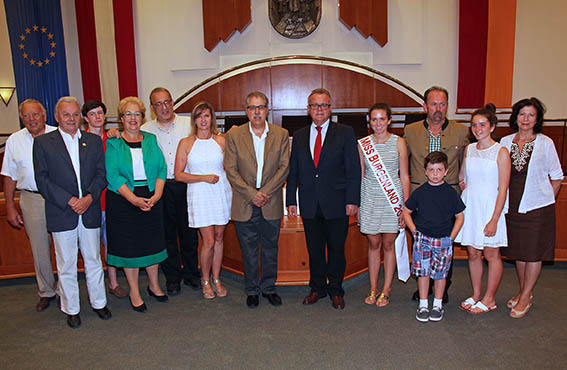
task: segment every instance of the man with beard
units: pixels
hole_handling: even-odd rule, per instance
[[[446,118],[448,107],[448,92],[444,87],[433,86],[425,91],[423,109],[427,115],[426,119],[407,125],[404,129],[404,137],[407,144],[410,168],[410,188],[412,192],[427,181],[424,170],[424,159],[430,152],[440,151],[446,154],[448,158],[448,170],[445,180],[450,185],[460,194],[458,175],[463,159],[464,150],[469,143],[469,127]],[[447,303],[448,299],[447,291],[451,283],[452,268],[451,266],[442,303]],[[417,290],[413,295],[412,300],[419,300],[419,293]]]

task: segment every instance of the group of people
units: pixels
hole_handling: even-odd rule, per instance
[[[368,115],[373,134],[358,141],[362,170],[361,202],[359,220],[362,233],[367,234],[370,287],[365,303],[383,307],[388,305],[396,263],[394,243],[399,230],[409,229],[413,237],[411,270],[418,280],[418,288],[413,298],[420,302],[415,316],[419,322],[440,321],[444,316],[443,304],[448,301],[447,290],[451,282],[453,241],[467,247],[472,294],[460,304],[460,308],[474,314],[486,313],[497,309],[495,297],[503,272],[501,254],[515,261],[520,291],[506,303],[512,318],[523,318],[532,305],[533,293],[544,260],[553,260],[555,244],[555,201],[564,175],[553,141],[541,133],[545,110],[543,104],[536,98],[523,99],[514,104],[508,124],[514,132],[497,143],[492,136],[497,124],[496,108],[491,104],[472,112],[470,129],[477,142],[469,143],[468,127],[447,119],[448,93],[446,89],[434,86],[425,92],[423,107],[427,115],[426,119],[405,126],[403,139],[387,131],[391,120],[391,110],[386,104],[375,104],[369,110]],[[384,257],[384,281],[382,291],[377,290],[382,249]],[[482,289],[483,255],[488,264],[487,289]],[[432,290],[434,297],[430,310],[428,297]]]
[[[370,291],[364,302],[381,307],[388,306],[396,264],[395,239],[407,226],[413,235],[412,271],[418,281],[416,319],[423,322],[442,320],[452,269],[453,240],[467,246],[473,294],[459,305],[463,309],[477,314],[496,310],[495,296],[503,272],[500,252],[516,261],[520,292],[507,302],[513,318],[523,317],[530,308],[542,260],[553,259],[555,239],[554,203],[563,175],[552,140],[541,133],[545,107],[534,97],[514,104],[509,126],[517,132],[496,143],[491,135],[497,122],[494,106],[489,105],[472,113],[471,130],[477,142],[469,144],[469,127],[447,119],[448,91],[440,87],[429,88],[424,95],[425,120],[406,125],[403,138],[389,132],[393,112],[386,103],[373,104],[367,113],[372,134],[357,141],[353,128],[331,121],[332,97],[327,89],[314,89],[308,97],[307,110],[313,123],[294,132],[290,154],[288,131],[267,121],[269,101],[265,94],[255,90],[246,96],[245,109],[249,122],[219,135],[213,106],[204,101],[195,105],[190,118],[175,114],[170,91],[159,86],[150,93],[151,110],[157,118],[145,123],[146,107],[138,97],[122,98],[117,109],[124,130],[104,130],[106,107],[101,101],[88,101],[81,107],[75,97],[62,97],[54,107],[58,129],[45,124],[45,108],[33,98],[20,103],[20,117],[25,127],[8,138],[2,170],[9,223],[16,227],[25,226],[32,248],[40,299],[35,309],[45,310],[57,295],[70,328],[81,326],[77,273],[78,250],[83,257],[90,304],[100,319],[109,319],[100,249],[101,233],[109,275],[108,292],[120,298],[128,296],[133,311],[147,312],[138,281],[139,269],[145,267],[148,278],[147,294],[160,303],[168,302],[168,295],[180,294],[181,282],[201,291],[205,300],[229,294],[220,279],[225,226],[233,220],[242,253],[247,308],[258,307],[260,293],[274,307],[283,303],[276,291],[278,242],[284,203],[289,217],[302,216],[309,259],[310,292],[302,302],[308,306],[329,295],[333,308],[344,309],[345,246],[350,216],[358,218],[361,232],[367,236]],[[49,232],[53,236],[59,280],[57,290],[51,268]],[[482,296],[482,254],[488,262],[488,284]],[[116,268],[123,268],[128,284],[128,292],[117,283]],[[384,256],[384,282],[381,291],[377,288],[382,252]],[[166,293],[158,283],[159,265],[166,277]],[[20,189],[20,216],[14,204],[15,189]],[[427,300],[431,290],[435,294],[431,311]],[[202,238],[201,253],[197,257],[198,231]],[[79,130],[84,120],[88,129]],[[286,184],[286,200],[281,189]]]

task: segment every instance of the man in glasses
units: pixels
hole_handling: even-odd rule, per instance
[[[170,92],[162,87],[155,87],[150,94],[151,109],[157,118],[142,125],[141,130],[156,135],[158,144],[161,149],[167,165],[167,179],[163,193],[164,215],[165,234],[168,258],[160,264],[166,279],[166,286],[168,295],[176,295],[180,293],[181,281],[194,289],[200,289],[200,274],[198,268],[198,239],[197,230],[188,226],[187,199],[187,183],[174,181],[174,167],[177,148],[179,141],[191,134],[191,121],[189,117],[176,115],[173,108],[173,102]]]
[[[343,309],[345,305],[342,285],[346,264],[344,246],[347,237],[349,217],[357,214],[360,201],[361,167],[353,128],[331,121],[331,95],[326,89],[320,88],[312,91],[308,98],[308,113],[312,120],[312,124],[294,132],[290,164],[290,172],[287,179],[286,202],[289,218],[298,216],[296,191],[299,187],[299,206],[301,213],[309,256],[311,292],[302,303],[309,306],[329,294],[334,309]]]
[[[246,304],[250,309],[258,306],[260,292],[274,307],[282,304],[281,298],[276,292],[278,243],[283,206],[282,188],[289,171],[289,138],[287,130],[267,122],[268,108],[268,98],[262,92],[256,91],[249,94],[246,99],[246,113],[249,119],[248,123],[231,129],[226,136],[224,167],[233,191],[231,217],[235,225],[242,252],[245,282]],[[261,252],[261,280],[259,276],[259,248]]]

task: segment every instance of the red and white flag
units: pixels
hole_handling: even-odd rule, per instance
[[[76,16],[84,100],[97,99],[102,101],[106,104],[109,116],[114,116],[120,99],[125,96],[138,96],[132,0],[75,0],[75,8]]]

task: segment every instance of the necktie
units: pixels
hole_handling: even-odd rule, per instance
[[[321,135],[321,131],[322,127],[316,127],[317,131],[317,135],[315,143],[314,148],[313,158],[315,167],[317,167],[321,151],[321,142],[322,140]]]

